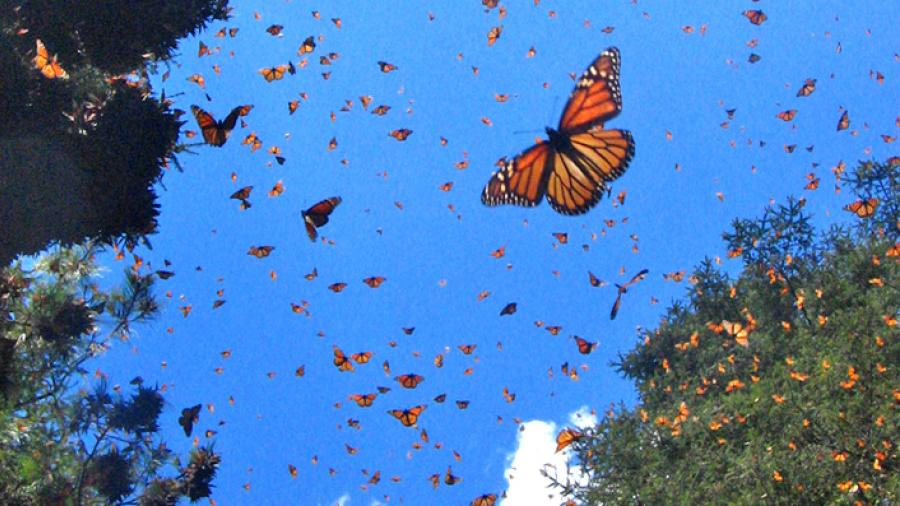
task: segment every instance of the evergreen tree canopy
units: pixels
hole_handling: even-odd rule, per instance
[[[694,271],[686,300],[673,303],[657,327],[615,365],[622,374],[635,382],[641,402],[633,408],[611,408],[595,429],[583,431],[573,444],[582,468],[590,478],[589,484],[555,482],[585,504],[896,504],[900,499],[897,440],[900,417],[900,342],[896,324],[900,307],[900,246],[897,242],[897,165],[866,162],[845,179],[860,198],[879,198],[879,211],[849,227],[836,227],[823,234],[816,234],[803,210],[803,200],[768,208],[760,219],[734,221],[733,231],[724,235],[732,254],[743,261],[743,271],[734,279],[707,259]]]

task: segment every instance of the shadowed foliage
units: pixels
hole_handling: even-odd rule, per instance
[[[0,6],[0,191],[5,196],[0,205],[0,264],[6,265],[17,253],[34,254],[52,243],[71,245],[90,239],[133,245],[155,231],[158,212],[153,185],[161,179],[164,168],[174,162],[183,111],[173,110],[165,97],[155,97],[148,81],[148,71],[173,57],[179,39],[198,31],[214,20],[228,19],[227,0],[126,1],[122,0],[40,0]],[[68,77],[46,78],[34,64],[37,40],[41,40],[51,57],[55,55]]]

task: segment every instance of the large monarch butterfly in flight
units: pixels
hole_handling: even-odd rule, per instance
[[[223,121],[218,121],[209,113],[196,105],[192,105],[191,108],[206,143],[213,146],[220,147],[225,144],[231,132],[235,127],[238,117],[248,115],[253,106],[249,105],[236,106]]]
[[[338,196],[323,200],[315,204],[305,211],[300,213],[304,221],[307,233],[311,241],[315,242],[318,235],[317,229],[327,224],[329,220],[329,216],[336,206],[341,203],[342,199]]]
[[[620,55],[617,48],[612,47],[603,51],[581,76],[565,107],[557,129],[546,128],[549,139],[537,143],[506,163],[492,175],[482,193],[482,202],[489,206],[508,204],[530,207],[538,205],[545,194],[550,205],[557,212],[568,215],[579,215],[586,212],[599,202],[609,183],[623,174],[634,154],[634,141],[628,130],[604,130],[602,124],[620,113],[622,105],[619,81]]]

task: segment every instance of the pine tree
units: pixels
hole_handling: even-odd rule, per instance
[[[87,361],[106,351],[112,341],[130,338],[133,327],[156,316],[159,308],[151,292],[155,274],[143,275],[127,270],[123,288],[103,292],[96,283],[97,266],[93,262],[94,249],[74,248],[53,250],[27,271],[19,263],[0,270],[0,413],[0,505],[85,504],[119,504],[127,502],[149,505],[170,505],[183,496],[193,500],[209,496],[220,457],[210,445],[192,450],[186,466],[180,466],[178,457],[159,439],[159,417],[164,413],[164,401],[158,387],[145,385],[140,377],[133,378],[127,387],[111,386],[102,374],[88,381]]]
[[[591,478],[587,485],[557,480],[556,485],[585,504],[897,504],[900,499],[900,478],[897,447],[900,422],[900,340],[896,325],[900,306],[900,257],[898,164],[865,162],[843,180],[860,199],[878,198],[879,206],[869,218],[851,218],[855,224],[816,233],[803,210],[803,200],[767,208],[762,218],[734,221],[733,230],[724,235],[732,257],[741,259],[744,270],[733,279],[707,259],[693,273],[687,297],[669,308],[661,323],[615,365],[622,374],[635,382],[641,401],[633,408],[610,409],[595,428],[584,431],[573,445],[582,470]]]

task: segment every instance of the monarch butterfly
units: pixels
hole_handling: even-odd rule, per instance
[[[346,356],[341,349],[334,345],[333,350],[334,356],[333,360],[333,364],[342,372],[347,371],[354,371],[354,367],[351,361]]]
[[[252,191],[254,187],[252,186],[246,186],[234,192],[230,197],[230,199],[245,200],[249,198]]]
[[[456,403],[457,407],[461,410],[467,409],[469,405],[470,401],[468,400],[457,400]]]
[[[619,114],[622,106],[619,82],[620,55],[617,48],[612,47],[603,51],[581,76],[565,107],[556,130],[547,127],[548,140],[539,142],[505,163],[491,176],[482,193],[482,202],[489,206],[508,204],[531,207],[538,205],[545,194],[551,207],[560,214],[577,215],[585,213],[597,203],[606,189],[606,183],[613,181],[624,173],[634,154],[634,142],[630,132],[625,130],[603,130],[603,123]]]
[[[40,39],[36,39],[36,55],[32,60],[36,69],[40,71],[43,76],[49,79],[61,78],[62,79],[68,79],[69,76],[65,70],[58,64],[56,54],[51,58],[46,48]]]
[[[213,116],[198,106],[192,104],[191,108],[206,143],[213,146],[220,147],[225,144],[231,132],[235,128],[238,117],[247,115],[253,107],[252,105],[245,105],[234,107],[223,121],[216,121]]]
[[[610,319],[614,320],[620,307],[622,295],[627,292],[628,288],[632,285],[642,280],[648,274],[648,269],[643,269],[628,282],[623,285],[616,284],[618,291],[617,296],[611,311]]]
[[[405,388],[409,389],[413,389],[417,387],[425,379],[423,376],[412,373],[401,375],[393,378],[398,382]]]
[[[845,130],[849,128],[850,122],[848,111],[845,110],[841,116],[837,125],[837,131]]]
[[[368,394],[354,394],[349,396],[349,399],[355,401],[359,407],[368,407],[372,406],[373,402],[378,395],[374,393]]]
[[[580,353],[585,355],[589,354],[597,347],[598,343],[594,342],[590,342],[578,336],[574,336]]]
[[[438,403],[442,403],[445,402],[446,398],[446,393],[443,393],[436,396],[435,396],[433,400]]]
[[[382,61],[378,61],[377,63],[379,66],[381,71],[385,73],[389,73],[390,72],[398,69],[398,67],[390,63]]]
[[[817,79],[807,78],[804,84],[798,92],[796,96],[799,97],[805,97],[810,95],[816,90],[816,85]]]
[[[283,25],[274,24],[269,26],[266,30],[269,34],[273,36],[280,36],[283,29]]]
[[[492,46],[500,37],[503,29],[503,25],[499,25],[492,28],[487,35],[488,46]]]
[[[264,258],[268,256],[276,248],[273,246],[251,246],[249,249],[247,254],[259,258]]]
[[[399,141],[404,141],[409,135],[413,133],[413,131],[405,128],[394,130],[389,133],[389,136],[393,137]]]
[[[267,82],[271,82],[275,80],[281,80],[283,77],[285,72],[289,71],[290,67],[286,64],[273,67],[263,68],[258,71],[264,78]]]
[[[469,354],[473,353],[477,346],[476,344],[470,344],[466,345],[459,345],[458,348],[462,353],[466,355],[471,355]]]
[[[491,493],[488,494],[484,494],[474,499],[470,502],[470,506],[494,506],[498,495]]]
[[[743,12],[743,16],[747,17],[750,22],[755,25],[760,25],[767,20],[767,16],[765,14],[762,10],[747,10]]]
[[[340,204],[342,200],[341,197],[334,197],[320,201],[305,211],[301,212],[301,215],[304,220],[307,233],[311,241],[315,241],[317,237],[317,228],[327,224],[329,216],[336,206]]]
[[[449,486],[451,486],[462,481],[462,478],[452,474],[452,469],[449,465],[444,477],[444,483]]]
[[[393,409],[386,412],[397,418],[405,427],[410,427],[416,424],[419,416],[426,407],[425,405],[420,405],[407,409]]]
[[[336,293],[337,293],[341,292],[345,287],[346,289],[347,284],[343,282],[337,282],[328,286],[329,289]]]
[[[315,49],[316,45],[315,40],[313,36],[308,36],[303,42],[300,46],[298,50],[298,55],[301,56],[307,53],[311,53]]]
[[[560,452],[574,442],[582,438],[583,437],[583,433],[574,429],[569,428],[565,428],[558,433],[556,440],[557,443],[556,452]]]
[[[721,325],[725,332],[733,338],[737,344],[744,347],[748,347],[749,345],[748,337],[750,330],[747,326],[739,322],[733,322],[726,320],[722,320]]]
[[[558,232],[552,234],[557,240],[560,244],[567,244],[568,242],[568,234],[564,232]]]
[[[867,218],[873,215],[879,204],[879,199],[875,198],[870,198],[865,200],[858,200],[845,206],[844,209],[855,214],[860,218]]]
[[[382,276],[372,276],[363,280],[363,282],[371,288],[377,288],[387,279]]]
[[[509,303],[501,310],[500,315],[501,316],[514,314],[517,310],[517,303],[513,302],[512,302],[510,303]]]
[[[361,364],[368,363],[371,358],[375,353],[368,351],[367,352],[363,352],[352,354],[351,357],[355,362]]]
[[[606,283],[598,278],[590,271],[588,271],[589,277],[589,282],[592,287],[601,287],[605,285]]]
[[[181,425],[186,436],[190,437],[193,428],[193,424],[198,422],[202,404],[198,404],[192,407],[183,409],[181,415],[178,420],[179,425]]]
[[[791,121],[796,116],[797,110],[795,109],[786,110],[778,113],[776,117],[786,122]]]

